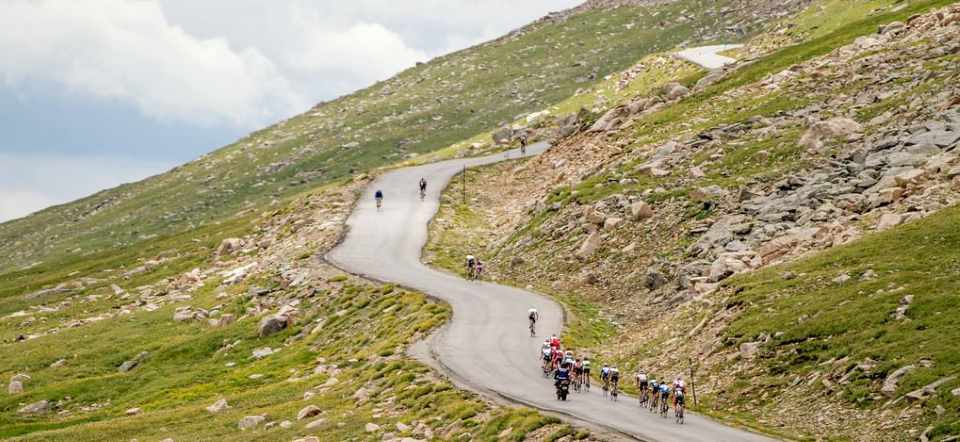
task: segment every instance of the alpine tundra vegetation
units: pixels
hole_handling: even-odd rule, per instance
[[[431,342],[461,313],[428,292],[342,271],[326,258],[350,232],[348,221],[379,177],[398,168],[497,153],[510,161],[463,170],[441,194],[422,261],[449,274],[465,275],[464,258],[470,252],[484,261],[484,282],[516,286],[549,296],[563,307],[563,343],[594,361],[594,383],[604,362],[620,367],[622,392],[635,395],[634,376],[640,370],[669,382],[679,374],[693,374],[688,410],[754,436],[787,440],[954,441],[960,430],[960,4],[947,0],[591,0],[573,9],[557,12],[489,42],[443,56],[244,137],[173,170],[0,225],[0,438],[29,441],[96,440],[393,440],[617,440],[638,435],[498,391],[483,390],[410,347]],[[680,49],[731,43],[729,65],[711,71],[675,56]],[[540,155],[509,156],[521,138],[550,146]],[[684,425],[663,419],[670,431],[653,439],[685,440]],[[636,407],[636,399],[625,396],[610,407]],[[389,217],[392,189],[385,189]]]

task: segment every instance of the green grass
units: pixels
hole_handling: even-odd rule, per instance
[[[48,337],[0,347],[0,375],[6,378],[19,371],[31,374],[24,395],[0,397],[0,438],[13,437],[17,440],[127,440],[133,437],[150,440],[173,436],[177,440],[287,440],[312,433],[331,439],[370,438],[363,430],[365,422],[375,422],[390,430],[396,422],[424,421],[434,428],[486,413],[492,418],[475,421],[476,427],[462,430],[495,437],[508,424],[518,436],[557,421],[528,410],[490,407],[476,397],[434,379],[427,367],[409,360],[383,357],[450,317],[449,306],[429,303],[422,294],[340,281],[333,290],[301,299],[306,311],[300,323],[268,338],[258,338],[255,319],[244,319],[226,327],[213,328],[201,323],[172,323],[172,306],[151,313],[138,313],[60,333],[54,346]],[[54,402],[70,397],[67,407],[74,413],[60,418],[50,413],[29,419],[16,414],[20,404],[44,399]],[[302,394],[327,381],[328,375],[308,376],[321,358],[344,368],[335,387],[308,400]],[[235,426],[242,416],[267,413],[269,421],[295,421],[293,429],[263,428],[241,432]],[[331,422],[312,432],[296,421],[296,412],[310,403],[320,407]],[[116,367],[141,351],[149,351],[149,356],[130,372],[118,373]],[[215,416],[202,409],[220,398],[226,398],[233,408]],[[281,348],[280,352],[257,361],[250,357],[252,349],[264,347]],[[371,391],[370,400],[357,404],[351,397],[361,385]],[[192,305],[209,308],[215,301],[212,293],[199,296]],[[142,407],[144,414],[130,418],[122,417],[125,409]],[[104,403],[102,409],[79,413],[78,407]],[[227,312],[237,313],[243,297],[225,307]],[[48,368],[48,364],[63,357],[69,362],[64,367]],[[393,410],[389,417],[375,417],[384,406]],[[223,343],[239,341],[239,345],[224,351]],[[321,332],[309,333],[319,322],[323,324]]]
[[[650,53],[667,50],[702,31],[718,30],[724,25],[711,14],[702,14],[692,21],[677,20],[682,9],[714,10],[728,3],[699,0],[681,0],[651,12],[652,8],[624,8],[584,13],[563,22],[542,22],[526,28],[525,32],[457,52],[406,70],[391,79],[316,107],[309,111],[254,133],[230,145],[161,175],[108,190],[74,202],[49,208],[27,218],[0,224],[0,273],[9,272],[31,263],[77,260],[159,237],[164,238],[199,227],[212,225],[245,210],[263,211],[274,200],[300,193],[302,189],[339,182],[360,172],[402,162],[411,155],[429,154],[514,121],[517,115],[540,110],[571,97],[577,89],[591,86],[609,74],[616,73]],[[360,146],[341,148],[353,142]]]
[[[763,332],[775,337],[763,347],[760,359],[762,373],[775,384],[785,384],[797,376],[805,376],[823,367],[818,364],[833,359],[847,358],[849,362],[838,369],[845,372],[858,362],[870,358],[880,363],[874,371],[854,376],[851,384],[841,387],[840,400],[861,407],[880,407],[890,398],[878,394],[883,381],[889,373],[905,365],[918,364],[924,359],[932,361],[931,367],[921,367],[904,377],[897,392],[899,396],[947,376],[960,376],[960,354],[954,344],[960,338],[960,208],[952,207],[932,216],[793,263],[739,276],[724,284],[735,293],[724,307],[743,310],[722,332],[724,342],[731,346],[757,338]],[[933,434],[944,436],[960,432],[960,399],[949,392],[960,385],[960,378],[939,387],[935,397],[921,403],[922,417],[935,427]],[[906,295],[916,296],[906,313],[908,320],[895,320],[891,316]],[[754,386],[745,385],[730,392],[737,397],[756,396]],[[782,271],[792,271],[802,276],[787,282],[778,276]],[[853,278],[842,284],[829,282],[843,271]],[[859,277],[870,269],[877,274],[876,279],[858,283]],[[941,405],[947,412],[939,418],[932,410]],[[825,388],[818,383],[812,388]]]

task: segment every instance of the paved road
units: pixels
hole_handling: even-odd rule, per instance
[[[567,402],[557,401],[551,382],[543,378],[536,355],[543,338],[530,338],[525,314],[532,305],[540,312],[539,337],[560,331],[563,324],[563,309],[550,298],[516,288],[489,283],[468,282],[454,275],[429,268],[421,263],[421,251],[427,239],[427,224],[438,210],[440,190],[463,168],[491,164],[505,159],[504,153],[485,157],[453,160],[389,171],[370,185],[348,220],[349,232],[342,243],[328,254],[328,260],[344,270],[378,280],[397,283],[435,296],[453,305],[452,321],[426,341],[440,365],[461,385],[485,393],[572,418],[577,421],[643,440],[668,441],[769,441],[765,437],[726,426],[689,412],[683,425],[676,424],[672,418],[664,419],[640,409],[633,398],[622,395],[619,403],[612,403],[596,389],[591,393],[573,394]],[[429,181],[426,201],[419,200],[417,184],[422,176]],[[385,196],[382,211],[377,211],[373,197],[375,189],[383,189]],[[527,155],[537,154],[548,148],[544,142],[529,147]],[[519,157],[519,151],[508,152],[510,158]]]
[[[717,52],[721,52],[726,50],[739,48],[744,45],[736,44],[734,45],[726,45],[706,46],[687,49],[677,52],[676,56],[684,60],[690,61],[707,69],[717,69],[729,64],[736,62],[736,60],[725,56],[718,55]]]

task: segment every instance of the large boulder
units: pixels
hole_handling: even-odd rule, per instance
[[[42,401],[35,402],[25,406],[19,409],[17,413],[24,415],[33,415],[42,413],[46,411],[49,407],[49,402],[45,400],[40,400]]]
[[[210,406],[206,407],[206,410],[211,413],[217,413],[221,412],[230,408],[230,407],[225,399],[221,399]]]
[[[11,381],[8,385],[8,393],[11,394],[20,394],[24,392],[22,382],[18,381]]]
[[[259,323],[258,330],[260,337],[265,337],[278,332],[284,329],[293,322],[294,318],[298,313],[296,308],[289,306],[284,306],[277,313],[263,317]]]
[[[831,119],[817,122],[811,125],[801,138],[799,145],[809,151],[815,152],[820,150],[823,146],[825,141],[862,132],[864,127],[855,121],[848,118],[839,117]]]
[[[900,368],[886,377],[880,392],[888,396],[892,396],[896,391],[899,385],[899,382],[902,377],[916,369],[917,367],[911,364]]]
[[[297,417],[297,420],[302,420],[313,417],[318,415],[322,412],[320,408],[314,405],[308,405],[308,406],[300,410]]]
[[[237,238],[225,238],[221,243],[217,251],[217,256],[226,256],[233,255],[240,251],[242,247],[242,243],[241,239]]]
[[[694,200],[700,200],[714,198],[721,198],[727,196],[729,192],[717,185],[711,185],[704,187],[698,187],[691,191],[690,198]]]
[[[255,427],[261,422],[267,419],[263,416],[258,416],[247,416],[241,419],[238,424],[238,429],[243,430]]]
[[[601,235],[598,232],[594,231],[587,236],[576,253],[576,257],[581,258],[586,258],[591,256],[595,253],[602,243]]]
[[[664,97],[669,100],[677,100],[687,96],[690,92],[688,88],[676,82],[671,82],[664,85],[662,89]]]
[[[635,201],[631,206],[631,215],[634,220],[637,221],[648,219],[654,216],[654,211],[646,202],[642,201]]]
[[[588,132],[601,132],[612,129],[610,128],[618,118],[621,111],[619,108],[615,108],[609,110],[594,123],[590,128]]]
[[[513,132],[511,128],[507,127],[495,132],[492,136],[493,141],[498,144],[503,144],[507,143],[511,140]]]

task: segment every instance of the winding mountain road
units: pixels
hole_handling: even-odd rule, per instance
[[[327,259],[343,270],[381,281],[396,283],[431,295],[450,303],[453,309],[452,321],[425,341],[437,362],[458,384],[476,391],[564,416],[579,422],[641,440],[664,441],[769,441],[766,437],[726,426],[690,412],[682,425],[640,409],[635,398],[622,395],[616,404],[600,393],[599,388],[584,394],[572,393],[567,402],[557,401],[551,381],[543,378],[537,356],[544,335],[560,331],[563,324],[563,308],[548,297],[516,288],[485,282],[469,282],[455,275],[430,268],[421,262],[421,251],[428,238],[427,224],[438,211],[440,192],[463,167],[474,167],[519,157],[519,151],[512,151],[483,157],[452,160],[394,170],[386,173],[370,184],[347,222],[349,230],[343,242],[329,253]],[[537,339],[530,337],[525,314],[532,305],[541,313]],[[426,201],[419,200],[417,182],[424,177],[429,183]],[[380,188],[385,194],[382,211],[376,210],[373,193]],[[546,151],[546,142],[528,146],[527,156]],[[624,373],[624,382],[632,382],[632,375]]]
[[[706,69],[717,69],[736,62],[736,60],[732,58],[719,55],[718,53],[727,50],[741,48],[743,44],[732,44],[728,45],[723,45],[707,46],[685,49],[676,53],[676,56],[682,59],[698,65]]]

